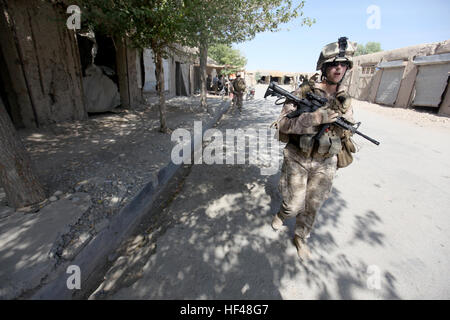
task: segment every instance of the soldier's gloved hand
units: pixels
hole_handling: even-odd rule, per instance
[[[313,125],[318,125],[323,124],[332,123],[336,121],[339,115],[339,114],[334,111],[330,109],[325,109],[321,108],[312,113],[313,117]]]
[[[332,123],[336,121],[339,116],[340,115],[336,112],[330,109],[326,109],[323,116],[322,120],[322,124]]]

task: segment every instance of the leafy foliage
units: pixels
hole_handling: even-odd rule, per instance
[[[294,5],[292,0],[209,0],[183,0],[183,10],[185,14],[184,21],[184,37],[186,42],[189,46],[199,48],[201,89],[201,107],[206,108],[206,57],[208,53],[208,48],[215,44],[223,44],[228,45],[253,39],[257,33],[268,31],[274,32],[279,30],[281,25],[288,22],[293,19],[303,15],[302,9],[304,5],[304,1],[300,1],[298,5]],[[311,25],[316,21],[309,18],[302,18],[302,25]]]
[[[377,42],[368,42],[365,46],[361,44],[358,44],[355,54],[355,56],[363,55],[383,51],[381,48],[381,44]]]
[[[114,37],[126,37],[130,39],[133,46],[140,48],[151,48],[157,50],[162,54],[167,55],[167,48],[176,43],[183,44],[185,38],[181,36],[181,31],[183,27],[184,15],[180,8],[180,1],[170,0],[158,0],[154,1],[144,0],[80,0],[82,6],[83,18],[88,25],[95,30]]]
[[[261,73],[260,72],[256,72],[255,75],[255,80],[258,82],[262,77]]]
[[[220,72],[223,74],[228,75],[236,72],[243,69],[247,62],[247,59],[243,56],[241,54],[239,50],[235,49],[228,45],[224,44],[217,44],[209,47],[209,56],[217,62],[222,65],[227,66]]]
[[[153,52],[153,56],[156,68],[157,78],[157,90],[159,95],[160,127],[160,132],[168,132],[170,131],[166,124],[165,107],[166,109],[164,90],[164,73],[163,69],[162,58],[167,57],[176,43],[183,44],[185,39],[182,35],[182,31],[184,27],[185,17],[181,1],[175,0],[80,0],[83,7],[87,24],[91,26],[94,30],[102,32],[115,38],[126,38],[130,40],[132,45],[139,49],[147,48],[151,48]]]
[[[268,31],[274,32],[279,30],[281,25],[303,15],[302,9],[304,5],[304,0],[295,5],[293,0],[148,0],[78,0],[82,4],[85,20],[96,29],[115,37],[128,37],[134,46],[141,48],[152,48],[155,55],[155,64],[168,54],[170,48],[176,44],[198,48],[198,54],[200,62],[202,88],[201,93],[201,106],[206,109],[206,64],[208,49],[211,45],[220,44],[228,45],[249,40],[255,37],[257,33]],[[311,26],[316,20],[308,18],[303,18],[301,24]],[[228,58],[233,65],[239,59],[234,52]],[[243,63],[239,60],[238,65]]]
[[[216,43],[227,44],[236,43],[251,40],[257,33],[268,31],[274,32],[279,30],[281,25],[288,22],[293,19],[303,15],[302,9],[305,1],[301,1],[298,5],[294,6],[292,0],[211,0],[207,1],[201,0],[183,0],[183,6],[185,14],[185,30],[186,40],[193,46],[198,47],[200,43],[211,45]],[[312,25],[316,20],[307,18],[302,18],[302,25]]]

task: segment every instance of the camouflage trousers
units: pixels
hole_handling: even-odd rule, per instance
[[[329,158],[306,158],[300,153],[300,149],[289,142],[284,150],[284,161],[282,167],[279,185],[279,190],[283,199],[279,214],[283,219],[296,217],[295,234],[305,241],[309,236],[314,224],[317,213],[324,202],[328,197],[332,187],[332,183],[337,169],[337,156]]]
[[[234,92],[233,103],[235,108],[237,106],[238,109],[241,110],[242,110],[243,102],[243,92]]]

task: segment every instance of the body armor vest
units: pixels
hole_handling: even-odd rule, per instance
[[[324,124],[312,127],[311,133],[298,135],[294,134],[289,134],[289,142],[299,147],[302,154],[306,157],[317,156],[328,158],[338,154],[342,149],[342,140],[347,138],[344,131],[340,128],[333,125],[318,139],[314,138]],[[329,108],[336,112],[341,116],[345,114],[350,107],[351,100],[346,92],[340,90],[335,97],[329,98],[329,102],[322,108]],[[311,91],[316,94],[324,97],[327,95],[321,90],[314,87],[314,83],[309,82],[301,86],[299,92],[300,99],[301,98],[305,97],[307,92]]]

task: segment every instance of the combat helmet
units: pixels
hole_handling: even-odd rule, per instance
[[[325,71],[323,67],[328,63],[331,63],[337,61],[344,61],[348,62],[349,66],[348,65],[348,70],[352,68],[353,66],[352,56],[354,55],[356,48],[356,43],[349,42],[347,37],[340,37],[337,42],[334,42],[326,45],[322,50],[318,60],[316,70],[321,70],[323,75]]]

